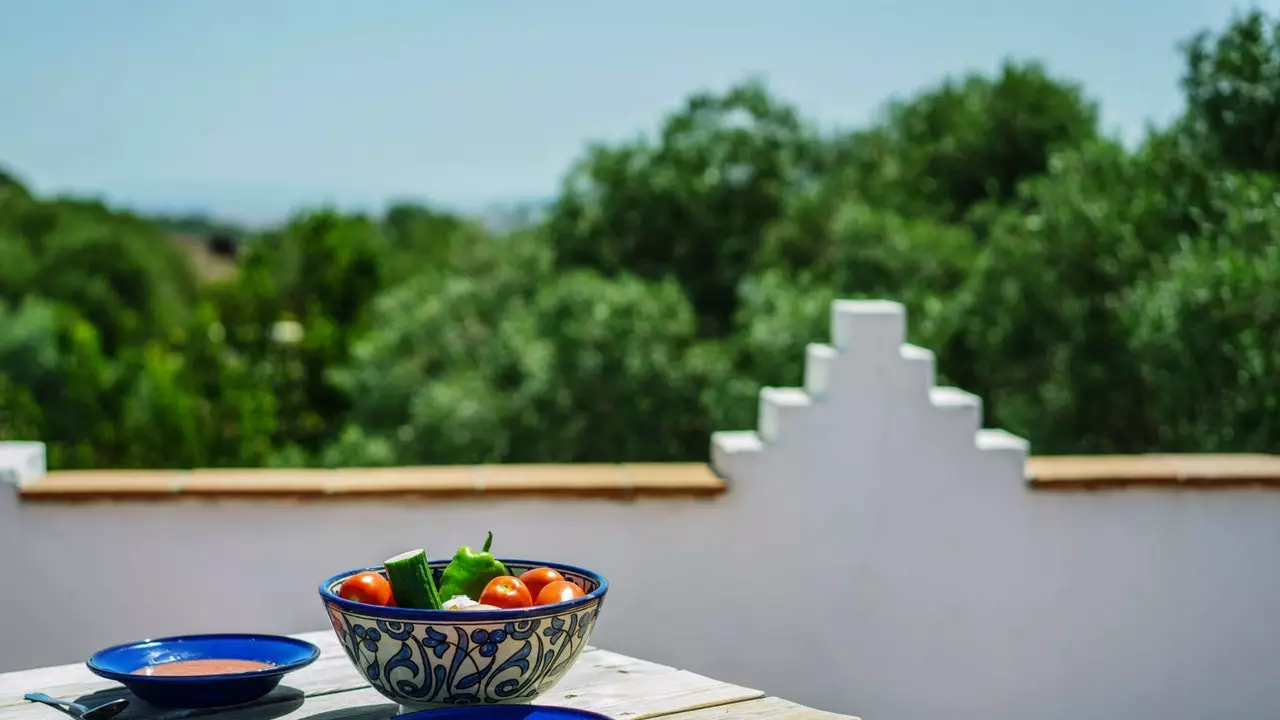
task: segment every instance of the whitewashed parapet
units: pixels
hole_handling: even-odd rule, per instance
[[[949,436],[971,437],[974,448],[985,453],[1011,454],[1019,462],[1025,461],[1030,443],[1003,430],[982,428],[982,400],[975,395],[958,388],[935,386],[935,356],[930,350],[906,343],[906,310],[901,303],[882,300],[838,300],[832,303],[830,322],[831,344],[814,343],[807,346],[803,388],[764,387],[760,390],[757,430],[718,432],[712,435],[712,465],[719,474],[732,479],[736,465],[756,456],[776,450],[791,430],[814,443],[813,433],[830,433],[829,447],[844,443],[851,429],[837,423],[817,424],[807,421],[809,414],[825,405],[845,406],[850,413],[823,413],[830,420],[891,407],[919,413],[920,422],[895,425],[901,431],[930,435],[916,438],[919,442],[943,441]]]
[[[45,445],[41,442],[27,441],[0,441],[0,482],[6,482],[16,485],[22,485],[46,475],[47,466]]]

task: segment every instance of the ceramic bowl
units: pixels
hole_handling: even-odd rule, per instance
[[[341,645],[358,671],[380,694],[410,710],[434,709],[473,704],[527,704],[555,685],[569,670],[587,645],[609,585],[602,575],[583,569],[558,563],[501,558],[503,564],[513,576],[537,567],[551,567],[587,592],[584,596],[567,602],[521,609],[488,611],[426,610],[386,607],[353,602],[338,597],[335,592],[347,577],[365,571],[383,572],[381,567],[362,568],[339,573],[322,582],[319,591]],[[448,561],[430,561],[438,581]]]
[[[255,701],[275,689],[286,674],[309,665],[321,656],[319,648],[308,642],[284,636],[251,634],[205,634],[153,639],[110,647],[94,653],[86,663],[90,671],[102,677],[120,682],[140,699],[156,707],[193,709],[231,706]],[[269,663],[271,667],[252,671],[210,675],[170,676],[137,674],[143,668],[173,661],[210,659],[225,660],[248,660]]]
[[[609,716],[582,709],[539,705],[507,705],[470,706],[458,706],[446,709],[424,710],[397,715],[396,720],[612,720]]]

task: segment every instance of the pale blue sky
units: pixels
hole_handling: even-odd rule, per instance
[[[1107,128],[1133,137],[1147,120],[1164,121],[1180,107],[1177,79],[1183,68],[1174,44],[1205,25],[1220,26],[1238,4],[1221,0],[703,0],[586,1],[286,0],[0,0],[0,161],[39,189],[102,193],[114,202],[145,207],[198,207],[250,219],[277,217],[295,205],[334,201],[347,206],[379,207],[391,196],[410,196],[463,206],[550,195],[587,140],[623,138],[649,130],[692,89],[719,89],[754,74],[824,128],[862,124],[883,100],[967,69],[993,70],[1004,56],[1042,59],[1056,73],[1081,80],[1102,106]]]

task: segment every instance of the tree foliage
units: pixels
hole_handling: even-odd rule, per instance
[[[941,378],[982,395],[989,421],[1029,437],[1037,452],[1280,451],[1280,242],[1280,24],[1256,10],[1189,39],[1183,48],[1186,112],[1129,147],[1099,131],[1097,108],[1082,88],[1033,63],[1006,62],[994,73],[948,77],[911,97],[891,99],[869,126],[823,133],[758,80],[693,94],[666,117],[652,136],[586,147],[544,214],[498,228],[436,207],[401,200],[375,218],[313,208],[256,233],[204,217],[146,218],[92,200],[39,196],[8,171],[0,172],[0,439],[43,439],[54,467],[332,466],[494,462],[703,460],[711,431],[753,426],[760,386],[800,383],[806,343],[825,340],[831,299],[885,296],[908,305],[911,340],[937,351]],[[238,245],[236,274],[224,280],[198,280],[168,234],[231,236]]]
[[[818,142],[793,109],[772,97],[758,81],[736,85],[723,94],[697,93],[665,120],[656,140],[646,138],[611,147],[593,145],[569,175],[560,198],[552,206],[546,229],[556,244],[560,266],[585,266],[610,275],[627,272],[650,278],[672,276],[683,286],[698,314],[703,335],[725,334],[734,309],[737,282],[754,265],[765,228],[779,216],[789,194],[818,178],[821,154]]]
[[[1185,43],[1187,66],[1181,83],[1188,102],[1187,125],[1202,144],[1204,151],[1225,167],[1238,170],[1280,171],[1280,98],[1280,24],[1257,9],[1237,18],[1219,34],[1206,29]]]
[[[961,220],[971,208],[986,200],[1004,204],[1014,198],[1020,181],[1044,174],[1054,151],[1078,146],[1097,136],[1097,108],[1077,85],[1052,78],[1039,64],[1006,62],[994,78],[973,74],[949,79],[913,98],[888,102],[877,125],[848,134],[836,147],[842,172],[848,176],[851,189],[870,203],[911,217],[936,218],[952,222]]]

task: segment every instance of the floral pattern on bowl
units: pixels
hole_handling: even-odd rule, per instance
[[[569,602],[514,611],[431,611],[371,606],[340,600],[334,593],[343,580],[360,569],[331,578],[321,589],[332,625],[346,654],[361,675],[385,697],[408,708],[425,709],[462,705],[528,703],[559,682],[582,653],[595,625],[607,586],[603,578],[585,570],[557,564],[503,559],[504,564],[515,576],[538,566],[552,567],[587,592],[584,597]],[[437,577],[447,562],[431,562]]]

